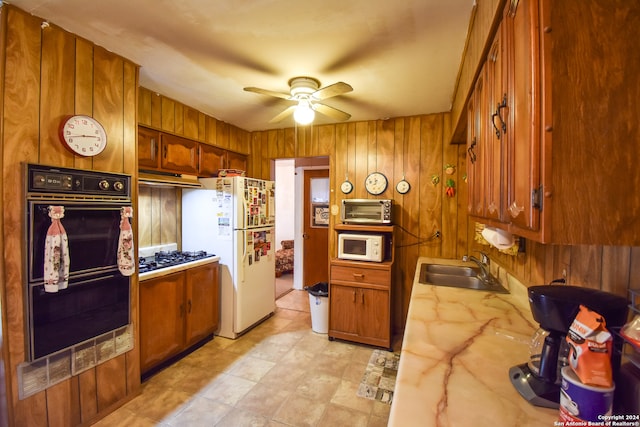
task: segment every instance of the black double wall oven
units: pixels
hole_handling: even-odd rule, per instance
[[[27,349],[31,361],[35,360],[117,329],[130,323],[130,278],[120,273],[118,266],[118,252],[122,209],[131,206],[131,179],[129,175],[44,166],[29,164],[26,168],[26,235],[27,251],[26,270],[27,274],[26,297],[28,318]],[[64,217],[59,220],[67,235],[68,271],[68,281],[56,291],[45,290],[45,247],[52,222],[50,211],[62,207]]]

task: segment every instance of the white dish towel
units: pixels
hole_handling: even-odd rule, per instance
[[[133,215],[133,208],[129,206],[121,208],[121,213],[120,232],[118,246],[117,260],[119,271],[125,276],[131,276],[135,271],[133,234],[129,220]]]
[[[45,292],[58,292],[58,290],[67,288],[68,284],[70,256],[69,258],[68,240],[66,232],[60,220],[64,217],[64,206],[48,206],[48,214],[51,219],[51,224],[46,234],[44,253],[44,286]]]

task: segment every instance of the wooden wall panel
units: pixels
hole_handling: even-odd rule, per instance
[[[85,371],[78,375],[78,381],[82,392],[79,397],[80,399],[80,411],[81,421],[86,423],[88,421],[94,418],[98,413],[97,391],[96,376],[96,368]]]
[[[139,86],[138,91],[138,122],[142,125],[148,126],[152,126],[151,116],[152,108],[152,101],[151,103],[152,92],[149,90]]]
[[[94,87],[93,116],[102,123],[108,136],[108,143],[104,151],[99,155],[92,158],[92,169],[106,171],[122,172],[124,163],[123,134],[124,121],[123,117],[124,93],[123,59],[114,55],[103,48],[98,47],[94,49]]]
[[[55,385],[46,390],[47,402],[47,419],[49,427],[58,426],[62,427],[79,425],[81,421],[80,412],[80,405],[78,391],[78,383],[76,378],[71,378]]]
[[[3,13],[7,13],[5,64],[3,103],[2,182],[3,202],[8,206],[22,206],[22,161],[37,162],[39,151],[39,100],[41,36],[40,19],[8,9],[3,6]],[[6,318],[4,345],[8,346],[6,365],[10,409],[9,422],[13,420],[15,425],[45,425],[42,420],[46,420],[46,396],[42,392],[21,401],[18,398],[17,378],[15,374],[18,363],[25,359],[24,345],[25,339],[24,332],[22,254],[23,240],[22,233],[23,215],[21,209],[3,209],[3,240],[4,276],[0,286],[3,286],[7,304],[4,308]]]
[[[176,133],[176,121],[175,102],[171,99],[165,97],[161,97],[161,112],[162,130],[172,133]]]
[[[120,355],[101,364],[95,368],[96,376],[96,383],[101,385],[97,390],[98,411],[103,411],[116,403],[126,397],[126,377],[121,373],[126,371],[125,355]]]
[[[94,74],[93,51],[93,45],[89,42],[83,39],[75,38],[75,94],[74,98],[76,114],[92,115],[93,111],[93,90]]]
[[[43,83],[41,93],[40,117],[41,143],[49,147],[49,149],[41,153],[40,162],[46,164],[73,167],[74,155],[60,143],[58,134],[60,121],[74,110],[74,80],[64,78],[75,73],[75,49],[74,36],[60,29],[53,26],[42,32],[42,47],[41,70]]]
[[[193,108],[185,107],[183,115],[184,119],[184,129],[182,134],[186,137],[193,139],[199,139],[199,112]]]
[[[23,292],[24,224],[23,163],[28,162],[122,172],[136,173],[136,136],[137,67],[117,56],[53,25],[41,29],[42,20],[6,4],[2,6],[3,26],[7,38],[3,40],[2,106],[3,116],[0,139],[2,150],[2,174],[1,187],[3,203],[13,209],[2,209],[3,238],[1,242],[3,255],[1,290],[7,302],[3,307],[3,351],[8,393],[10,425],[74,425],[80,422],[79,396],[86,392],[75,377],[22,400],[18,398],[17,366],[25,360],[24,296]],[[64,149],[58,138],[58,128],[64,115],[83,114],[95,116],[105,127],[110,140],[104,152],[92,158],[79,157]],[[139,377],[129,380],[123,367],[117,375],[130,383],[132,394],[139,388]],[[133,292],[137,292],[137,281],[134,277],[132,281]]]

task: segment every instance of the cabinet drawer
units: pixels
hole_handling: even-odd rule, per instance
[[[389,286],[391,279],[390,269],[369,268],[358,266],[351,266],[331,265],[331,281],[342,281],[359,283],[374,284],[378,285]]]

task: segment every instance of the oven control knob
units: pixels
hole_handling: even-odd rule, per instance
[[[38,175],[34,175],[33,182],[34,187],[44,187],[46,180],[44,176],[42,175],[36,174]]]
[[[108,190],[110,186],[109,182],[106,180],[101,180],[98,185],[101,190]]]
[[[120,181],[116,181],[114,184],[114,189],[117,191],[122,191],[124,188],[124,184]]]

